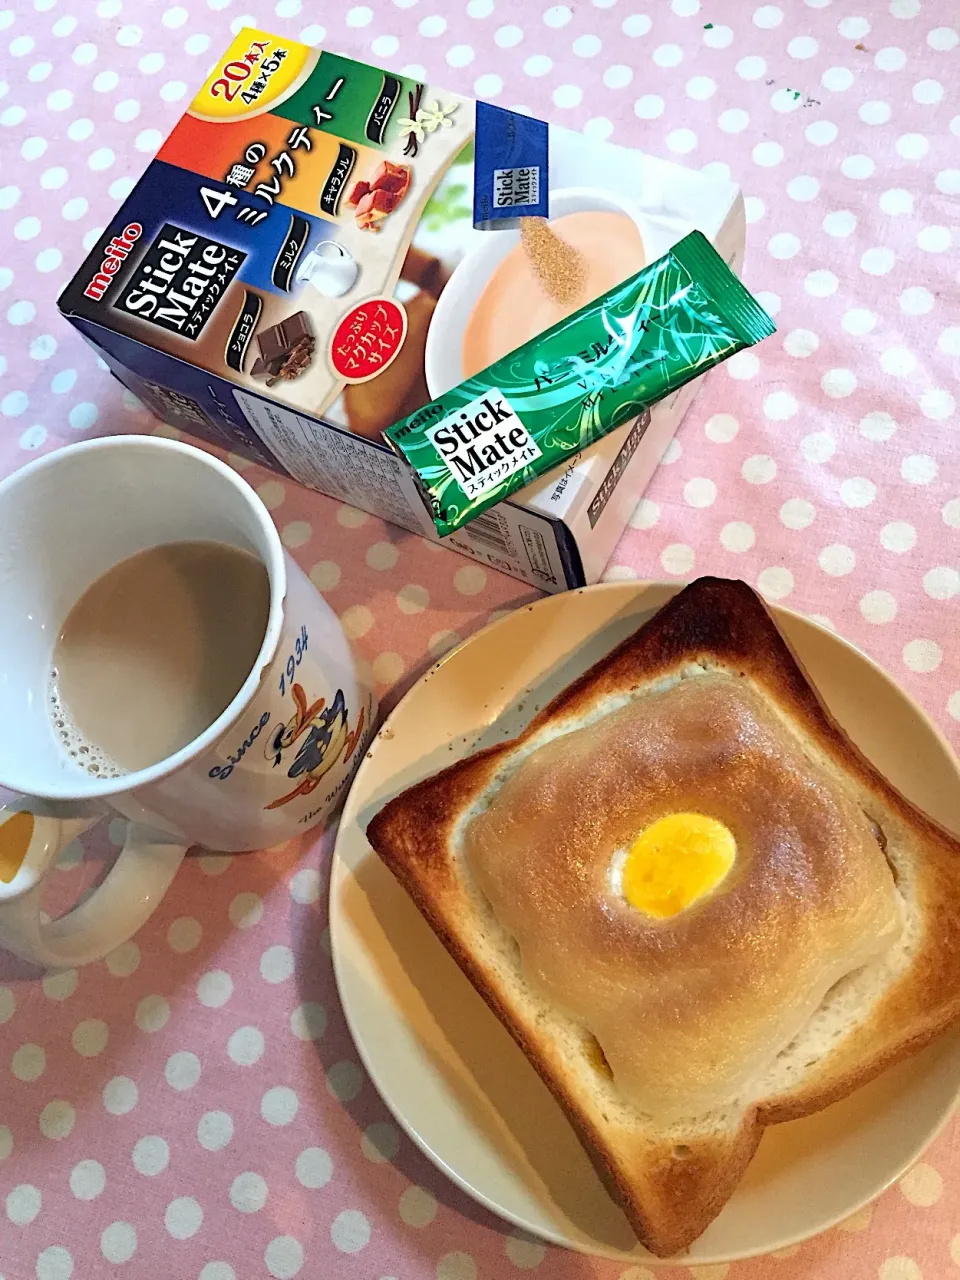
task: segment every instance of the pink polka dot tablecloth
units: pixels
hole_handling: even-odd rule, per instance
[[[960,419],[956,404],[960,330],[957,248],[960,244],[960,11],[946,0],[788,0],[757,6],[732,0],[376,0],[354,6],[303,0],[20,0],[0,13],[0,136],[4,161],[0,184],[0,472],[42,452],[95,434],[159,429],[56,313],[54,299],[235,31],[250,22],[389,66],[740,181],[748,201],[747,281],[777,319],[779,334],[710,375],[616,551],[608,578],[683,578],[703,571],[743,577],[773,599],[821,618],[875,657],[921,702],[956,744],[959,737]],[[499,1280],[528,1274],[558,1280],[647,1280],[658,1271],[573,1255],[522,1237],[470,1203],[402,1136],[361,1069],[335,995],[326,924],[326,888],[333,838],[330,832],[265,854],[191,857],[147,928],[99,965],[43,977],[0,955],[0,1272],[4,1280],[77,1280],[105,1276],[209,1280],[304,1277],[343,1280]],[[389,704],[438,654],[531,590],[364,515],[233,460],[263,495],[288,546],[338,611]],[[697,1280],[939,1280],[960,1273],[960,1131],[953,1124],[899,1185],[841,1227],[773,1258],[685,1270]],[[100,873],[122,832],[105,826],[67,852],[55,891],[66,897]]]

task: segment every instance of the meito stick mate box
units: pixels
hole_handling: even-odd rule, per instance
[[[247,28],[239,33],[59,300],[61,309],[98,350],[118,378],[164,420],[210,443],[238,452],[299,482],[428,537],[437,537],[408,469],[383,442],[382,431],[553,324],[557,318],[521,274],[518,216],[540,213],[582,252],[595,293],[603,292],[699,228],[733,268],[741,267],[744,238],[743,202],[736,185],[291,40]],[[692,383],[444,540],[465,554],[551,592],[596,580],[696,390]]]

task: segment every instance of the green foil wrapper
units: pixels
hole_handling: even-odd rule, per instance
[[[450,534],[477,515],[554,468],[567,464],[573,455],[730,356],[776,331],[772,321],[701,233],[693,232],[680,241],[669,253],[500,360],[386,430],[384,438],[412,468],[419,489],[441,536]]]

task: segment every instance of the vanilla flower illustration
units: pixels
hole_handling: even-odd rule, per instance
[[[433,133],[438,127],[451,128],[453,122],[449,118],[457,108],[458,104],[454,103],[446,107],[442,107],[435,99],[426,110],[422,108],[417,112],[417,119],[427,133]]]
[[[400,137],[406,137],[413,136],[421,143],[424,139],[424,129],[419,119],[423,112],[418,110],[416,119],[404,118],[398,119],[399,133]]]
[[[400,136],[405,137],[412,135],[421,143],[424,139],[425,133],[433,133],[438,127],[451,128],[453,123],[450,117],[457,108],[457,103],[444,107],[436,100],[427,107],[418,109],[414,118],[403,118],[398,121]]]

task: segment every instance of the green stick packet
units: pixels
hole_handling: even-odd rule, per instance
[[[773,322],[700,231],[688,234],[660,259],[384,432],[385,441],[411,466],[417,486],[440,535],[447,535],[552,469],[568,463],[572,456],[722,361],[776,331]]]

